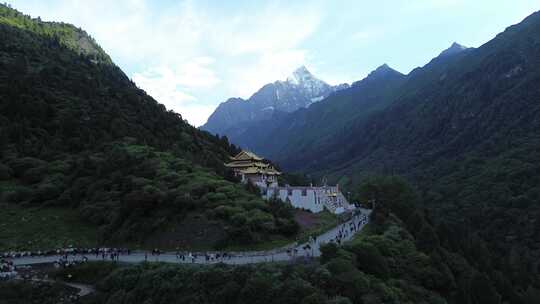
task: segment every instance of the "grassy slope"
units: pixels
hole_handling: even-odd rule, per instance
[[[0,217],[2,220],[0,223],[0,252],[12,250],[40,250],[60,248],[68,247],[69,245],[91,247],[96,245],[97,241],[97,233],[96,228],[80,220],[76,210],[64,208],[25,208],[9,204],[2,204],[0,207]]]

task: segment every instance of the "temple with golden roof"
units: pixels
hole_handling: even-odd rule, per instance
[[[292,187],[288,185],[279,187],[277,177],[282,174],[262,158],[249,151],[242,151],[235,156],[231,158],[231,162],[225,164],[226,167],[231,168],[236,176],[240,177],[242,182],[246,183],[250,182],[260,188],[262,197],[268,200],[276,198],[284,202],[289,202],[293,207],[310,211],[315,213],[323,211],[325,209],[332,213],[337,214],[354,210],[354,205],[351,205],[346,198],[341,192],[338,185],[334,186],[327,186],[325,181],[323,186],[314,186]]]
[[[277,177],[282,174],[274,168],[271,164],[264,162],[264,159],[248,151],[242,151],[235,156],[231,158],[231,162],[225,164],[225,166],[232,169],[236,176],[240,177],[242,182],[246,183],[250,182],[257,186],[264,188],[277,187],[278,184]]]

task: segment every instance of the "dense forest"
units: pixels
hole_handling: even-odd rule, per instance
[[[146,239],[160,237],[155,233],[180,231],[176,238],[183,239],[189,246],[195,231],[182,232],[184,226],[214,226],[205,238],[207,247],[261,242],[273,236],[291,236],[298,228],[287,205],[267,205],[257,196],[238,184],[225,169],[223,163],[230,155],[239,152],[227,140],[196,129],[185,122],[179,114],[171,112],[135,86],[118,67],[114,65],[91,38],[71,25],[45,22],[25,16],[6,6],[0,6],[0,197],[5,209],[11,206],[36,207],[61,207],[78,209],[81,219],[97,228],[99,243],[142,245]],[[22,241],[18,249],[25,249]]]
[[[370,224],[352,241],[342,246],[331,243],[322,247],[322,257],[318,260],[305,259],[290,263],[272,263],[256,265],[233,266],[222,264],[208,266],[149,263],[138,265],[125,265],[102,262],[83,264],[77,267],[56,270],[49,274],[53,278],[97,286],[96,292],[82,299],[82,303],[317,303],[323,304],[376,303],[537,303],[540,299],[540,290],[530,287],[517,293],[513,292],[510,283],[503,273],[485,267],[480,260],[473,264],[456,251],[449,249],[452,235],[440,232],[418,204],[419,195],[403,179],[394,177],[377,177],[365,181],[359,188],[360,197],[377,203]],[[24,303],[25,299],[34,298],[41,293],[50,297],[52,292],[36,287],[17,299],[14,292],[9,293],[13,303]],[[481,243],[472,243],[470,250],[481,256],[486,249]],[[28,287],[18,286],[16,290],[23,290]],[[57,288],[57,298],[63,291]]]

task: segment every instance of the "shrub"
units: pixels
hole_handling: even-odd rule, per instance
[[[8,166],[1,163],[0,164],[0,180],[9,180],[11,177],[13,173],[13,170],[9,167]]]
[[[20,177],[29,169],[33,168],[42,167],[48,164],[44,161],[36,158],[29,157],[25,157],[23,158],[19,158],[9,161],[8,165],[12,169],[15,176]]]
[[[29,200],[30,199],[34,196],[34,192],[31,188],[23,186],[16,186],[16,187],[4,193],[2,199],[8,202],[18,203]]]
[[[33,184],[41,182],[44,178],[47,172],[47,169],[43,167],[39,167],[37,168],[31,168],[25,171],[22,177],[22,179],[25,183],[29,184]]]
[[[384,257],[378,249],[372,244],[365,242],[358,242],[352,246],[352,250],[356,255],[357,259],[357,265],[359,269],[369,274],[373,274],[385,278],[389,275],[389,268],[387,263]]]
[[[331,260],[337,257],[338,249],[338,247],[336,243],[330,242],[332,243],[328,243],[324,244],[320,247],[321,255],[321,263],[325,264],[326,263]]]

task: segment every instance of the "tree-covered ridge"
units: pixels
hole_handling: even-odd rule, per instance
[[[290,236],[297,228],[290,211],[285,205],[274,206],[266,204],[259,198],[242,187],[226,180],[227,173],[222,163],[238,150],[226,140],[198,130],[185,122],[179,114],[169,111],[133,84],[117,66],[93,62],[92,57],[76,52],[53,37],[37,33],[31,29],[0,23],[0,195],[2,202],[31,206],[76,208],[83,219],[95,226],[102,242],[144,245],[147,238],[160,238],[160,233],[171,233],[181,231],[182,225],[199,224],[198,229],[207,224],[215,228],[205,247],[261,242],[274,237]],[[190,245],[190,235],[172,234],[184,241],[184,245]]]
[[[23,29],[28,30],[40,35],[44,35],[56,40],[61,44],[77,52],[86,56],[96,63],[101,63],[112,64],[112,60],[96,42],[93,38],[88,35],[85,31],[70,24],[59,22],[45,22],[38,18],[32,18],[17,11],[4,4],[0,4],[0,23],[5,24]]]
[[[293,219],[291,209],[283,204],[267,204],[258,195],[247,192],[242,185],[224,180],[214,172],[173,155],[169,152],[160,152],[148,146],[134,144],[129,142],[112,142],[96,151],[74,155],[65,153],[57,160],[49,162],[35,158],[6,158],[2,168],[4,176],[12,176],[3,183],[2,201],[20,204],[51,206],[64,206],[78,209],[83,219],[99,228],[102,243],[144,245],[145,240],[161,231],[169,231],[195,215],[202,225],[218,225],[222,231],[217,235],[208,235],[207,247],[237,244],[250,244],[267,240],[270,235],[294,235],[298,228]],[[184,243],[164,243],[170,248],[180,245],[189,245],[193,238],[188,232],[176,231]]]
[[[32,18],[19,12],[8,5],[0,3],[0,23],[6,24],[12,26],[31,31],[40,35],[44,35],[56,40],[61,44],[71,49],[76,52],[84,55],[91,59],[93,62],[100,63],[112,64],[112,60],[96,42],[92,37],[88,35],[85,31],[70,24],[59,22],[45,22],[39,18]]]
[[[424,202],[447,233],[450,244],[493,280],[498,280],[502,277],[510,282],[511,287],[505,284],[497,286],[498,292],[505,294],[540,286],[540,274],[538,266],[540,237],[538,218],[540,214],[538,165],[540,146],[538,136],[540,108],[537,101],[540,97],[538,82],[540,78],[540,13],[535,13],[519,24],[511,27],[483,46],[457,57],[453,63],[445,66],[434,62],[429,70],[414,72],[416,90],[404,93],[389,109],[366,120],[350,131],[356,139],[349,151],[350,158],[322,171],[333,171],[334,177],[347,176],[352,185],[373,172],[396,172],[406,175],[417,184],[423,195]]]
[[[86,56],[81,56],[50,38],[11,26],[0,24],[0,36],[2,40],[0,47],[0,83],[2,142],[2,153],[6,155],[12,152],[34,157],[46,158],[54,157],[56,152],[78,152],[95,148],[101,144],[128,136],[135,138],[140,142],[160,149],[173,150],[183,157],[217,169],[222,168],[221,162],[237,151],[227,141],[197,130],[183,121],[179,114],[166,111],[164,107],[135,86],[118,67],[113,65],[93,64]]]

